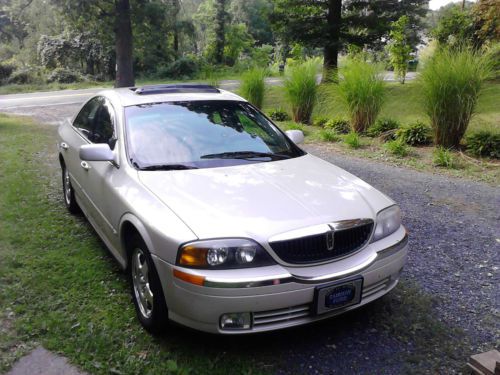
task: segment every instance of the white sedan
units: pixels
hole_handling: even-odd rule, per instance
[[[214,333],[237,334],[266,331],[309,323],[360,307],[384,295],[396,286],[407,257],[408,236],[401,222],[400,209],[392,200],[366,183],[338,167],[305,152],[296,145],[304,140],[301,131],[283,132],[259,111],[243,99],[231,93],[205,85],[160,85],[104,91],[85,103],[74,119],[59,128],[59,152],[65,204],[73,214],[81,210],[128,275],[139,322],[150,332],[161,332],[170,320],[195,329]]]

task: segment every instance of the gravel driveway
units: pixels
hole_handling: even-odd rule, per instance
[[[216,338],[196,333],[186,336],[185,329],[172,334],[171,338],[180,345],[194,341],[220,347],[221,351],[240,350],[251,350],[265,367],[270,366],[279,374],[305,373],[316,374],[374,373],[381,374],[398,374],[403,372],[442,373],[457,373],[461,371],[468,355],[498,347],[500,340],[499,312],[500,304],[499,286],[500,248],[500,188],[473,182],[399,168],[371,161],[334,154],[326,145],[307,144],[306,150],[351,172],[391,197],[401,206],[404,214],[404,223],[410,234],[410,248],[409,261],[400,286],[384,298],[352,313],[309,326],[274,333],[243,338]],[[41,121],[55,123],[57,119],[74,114],[74,106],[31,108],[28,114]]]

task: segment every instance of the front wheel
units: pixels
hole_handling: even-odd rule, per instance
[[[150,254],[143,240],[139,238],[134,238],[132,245],[132,249],[129,270],[129,274],[133,298],[138,318],[142,326],[148,331],[155,334],[163,332],[167,326],[168,318],[168,313],[164,296],[160,281]]]
[[[70,175],[65,165],[62,165],[62,182],[64,201],[66,206],[70,213],[75,214],[80,212],[80,209],[76,201],[74,191],[70,179]]]

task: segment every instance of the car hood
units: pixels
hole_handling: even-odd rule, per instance
[[[173,211],[200,238],[235,237],[246,237],[265,242],[272,236],[293,230],[334,221],[362,218],[375,218],[377,212],[394,203],[390,199],[363,181],[341,169],[312,155],[305,155],[300,157],[281,161],[265,162],[226,167],[176,171],[139,171],[139,179],[150,191]]]

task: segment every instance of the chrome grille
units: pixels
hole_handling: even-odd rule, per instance
[[[292,307],[275,310],[266,311],[253,313],[253,326],[256,327],[263,326],[271,324],[282,323],[289,321],[298,319],[309,316],[311,313],[311,309],[310,305],[301,305]]]
[[[334,231],[334,245],[332,250],[328,248],[327,234],[325,233],[287,240],[270,242],[270,246],[283,261],[293,264],[303,264],[312,263],[330,260],[341,257],[360,249],[366,244],[370,237],[373,227],[373,221],[371,221],[348,228]]]

